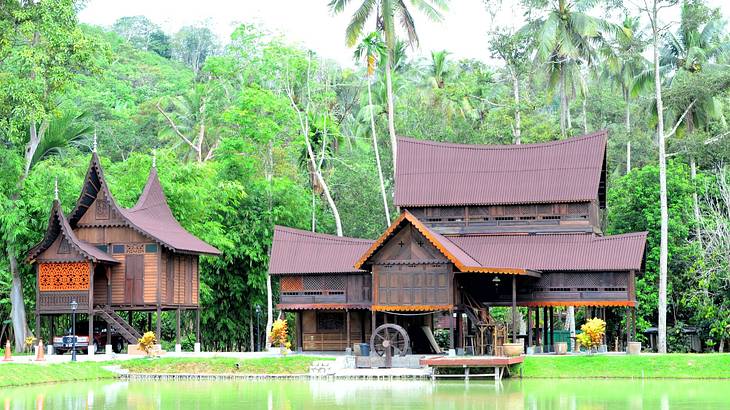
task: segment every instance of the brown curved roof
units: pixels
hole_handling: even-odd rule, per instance
[[[215,255],[221,254],[219,250],[194,236],[182,227],[173,215],[168,205],[157,174],[157,170],[153,167],[150,172],[146,185],[136,205],[129,209],[120,208],[121,214],[137,229],[159,241],[168,247],[176,251],[210,254]]]
[[[275,226],[269,266],[269,273],[274,274],[302,274],[325,273],[346,273],[365,272],[354,267],[355,263],[362,254],[369,248],[373,241],[364,239],[341,237],[280,226]]]
[[[579,137],[547,143],[515,145],[470,145],[434,142],[403,138],[398,138],[398,149],[395,197],[395,206],[442,206],[573,202],[588,201],[596,199],[603,201],[605,176],[604,168],[607,131],[604,130]]]
[[[110,255],[94,246],[77,238],[70,226],[62,210],[58,200],[54,200],[52,205],[48,227],[43,239],[33,248],[29,251],[28,258],[29,261],[33,260],[50,247],[60,234],[62,235],[82,258],[96,263],[101,262],[115,264],[120,263]]]
[[[110,191],[105,179],[97,152],[93,152],[82,191],[75,207],[69,216],[69,222],[71,226],[75,226],[97,197],[98,193],[103,190],[106,198],[109,202],[110,206],[117,211],[131,228],[170,249],[176,252],[219,255],[219,250],[196,237],[183,228],[175,218],[170,209],[159,181],[156,168],[152,168],[142,194],[134,207],[129,209],[122,208],[116,201]]]
[[[598,236],[591,234],[498,235],[492,236],[457,236],[447,238],[485,266],[509,266],[538,271],[612,271],[641,270],[647,233],[640,232],[610,236]]]

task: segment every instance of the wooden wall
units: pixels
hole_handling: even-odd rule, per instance
[[[199,293],[198,282],[198,256],[182,254],[174,254],[167,251],[163,251],[162,256],[162,280],[161,297],[163,305],[197,305]]]
[[[519,232],[601,232],[602,211],[597,200],[577,203],[534,204],[512,205],[433,207],[412,207],[407,210],[427,225],[444,234],[480,233]]]
[[[453,305],[452,266],[442,253],[437,249],[414,227],[407,225],[392,237],[373,257],[372,273],[373,277],[373,304],[378,306],[411,307],[440,306]]]
[[[330,311],[310,311],[301,311],[302,323],[302,348],[306,351],[344,351],[347,347],[346,318],[346,311],[342,310]],[[354,344],[363,341],[369,344],[371,328],[370,321],[371,315],[369,311],[359,310],[350,312],[350,342]],[[363,326],[365,331],[363,340]]]

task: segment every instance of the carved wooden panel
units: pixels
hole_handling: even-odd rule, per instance
[[[62,238],[59,244],[58,253],[61,254],[66,254],[70,253],[71,249],[71,247],[69,241],[65,238],[66,237]]]
[[[145,252],[145,244],[127,244],[126,247],[126,253],[129,254],[144,254]]]
[[[90,268],[88,262],[77,262],[73,263],[40,263],[38,267],[39,271],[39,290],[43,292],[46,291],[61,291],[88,290],[90,282]]]
[[[282,292],[297,292],[303,290],[303,281],[301,276],[282,276],[280,282],[280,288]]]
[[[110,208],[109,204],[105,199],[103,193],[100,193],[95,202],[95,211],[96,215],[95,216],[97,220],[108,220],[110,217]]]

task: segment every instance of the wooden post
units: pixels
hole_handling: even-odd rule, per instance
[[[347,331],[346,340],[346,349],[344,350],[347,350],[347,348],[352,348],[351,343],[351,317],[349,309],[346,309],[346,333]]]
[[[456,315],[455,320],[455,346],[458,350],[458,348],[463,348],[463,320],[462,315],[460,309],[455,312]]]
[[[130,325],[130,326],[134,327],[133,322],[133,313],[132,311],[128,311],[128,322]]]
[[[53,338],[55,335],[55,315],[50,315],[50,334],[49,343],[53,344]]]
[[[548,307],[543,307],[543,352],[546,353],[550,351],[549,341],[548,322]]]
[[[301,310],[297,310],[295,315],[296,319],[296,348],[300,353],[303,349],[303,328],[302,317],[303,315]]]
[[[178,307],[176,311],[176,345],[180,345],[181,333],[181,311],[179,307]]]
[[[88,346],[87,353],[91,354],[94,348],[94,301],[93,297],[94,293],[94,275],[95,271],[93,262],[89,262],[90,270],[89,292],[88,303]]]
[[[517,318],[516,291],[516,275],[512,275],[512,342],[517,344],[517,331],[518,329]]]
[[[550,305],[550,352],[555,351],[555,312],[554,308]]]
[[[371,335],[375,334],[376,324],[376,311],[371,311]]]
[[[366,329],[365,322],[366,316],[364,311],[360,311],[360,316],[361,338],[360,343],[365,343],[366,339]]]
[[[196,343],[198,343],[202,345],[200,333],[200,310],[199,306],[196,310],[196,320],[195,325],[196,339]]]
[[[632,313],[632,340],[636,340],[636,310],[633,306],[631,309]]]
[[[625,307],[624,312],[626,327],[626,337],[627,349],[629,344],[627,343],[631,341],[630,330],[630,324],[629,307]]]
[[[538,346],[542,346],[542,339],[540,329],[540,307],[538,306],[536,307],[535,308],[535,330],[537,331],[535,335],[537,339],[537,344]]]
[[[450,331],[449,336],[449,349],[454,349],[454,330],[455,332],[454,325],[454,321],[453,310],[449,310],[449,327]]]
[[[527,328],[527,343],[528,347],[532,347],[533,345],[533,337],[532,308],[528,307],[527,314],[527,321],[528,319]]]
[[[152,329],[152,312],[147,312],[147,323],[145,331],[151,331]]]
[[[160,342],[161,344],[161,305],[157,303],[156,316],[156,338],[159,344]]]

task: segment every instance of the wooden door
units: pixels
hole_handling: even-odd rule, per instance
[[[177,258],[170,256],[167,263],[166,282],[166,303],[171,305],[174,304],[174,296],[175,292],[174,283],[174,277],[175,263],[177,262]]]
[[[185,259],[185,304],[192,305],[192,296],[193,274],[193,257],[188,256]]]
[[[143,295],[143,288],[144,284],[143,280],[144,274],[144,255],[126,255],[125,262],[125,304],[140,305],[144,304]]]

